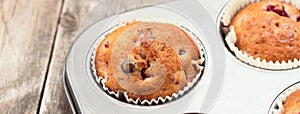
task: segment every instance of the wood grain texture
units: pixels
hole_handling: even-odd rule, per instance
[[[49,71],[46,84],[45,86],[45,90],[41,104],[40,113],[45,114],[52,113],[59,114],[63,114],[72,113],[66,96],[63,88],[62,77],[61,75],[64,64],[65,58],[68,52],[70,47],[75,39],[75,36],[77,28],[79,27],[80,21],[89,10],[96,5],[97,0],[65,0],[64,3],[58,28],[57,36],[55,40],[55,44],[52,59],[50,64]]]
[[[36,113],[39,102],[41,92],[47,69],[52,48],[60,10],[62,4],[62,0],[0,0],[0,75],[0,113],[10,113],[14,114],[23,113]]]
[[[56,38],[55,43],[52,60],[51,60],[49,72],[42,101],[40,111],[40,113],[68,113],[72,113],[63,89],[62,79],[61,75],[66,55],[71,45],[75,39],[76,31],[77,31],[81,21],[84,20],[84,25],[79,28],[84,28],[95,20],[100,19],[113,14],[117,11],[117,12],[124,11],[128,9],[133,8],[147,4],[153,3],[157,3],[166,1],[168,0],[65,0],[62,13],[61,18],[58,29],[58,34]],[[116,10],[112,11],[111,8],[116,8]],[[86,15],[89,11],[91,15]]]

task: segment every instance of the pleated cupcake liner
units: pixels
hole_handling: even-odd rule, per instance
[[[92,53],[91,62],[91,66],[92,72],[97,82],[98,83],[102,85],[102,88],[107,94],[120,100],[123,95],[125,99],[124,103],[125,102],[136,105],[157,105],[161,103],[165,103],[169,101],[172,101],[182,96],[192,88],[196,82],[198,82],[202,76],[205,66],[205,61],[206,53],[204,48],[199,38],[193,33],[184,26],[177,24],[173,21],[167,19],[159,18],[138,18],[132,21],[121,22],[116,26],[115,26],[110,30],[106,33],[110,33],[120,27],[124,26],[128,23],[135,22],[152,22],[167,23],[172,24],[180,28],[186,32],[193,40],[194,42],[198,47],[198,48],[200,55],[200,59],[197,61],[193,61],[193,63],[198,63],[200,70],[199,72],[192,81],[193,82],[188,82],[186,86],[181,90],[180,90],[176,93],[174,93],[170,96],[154,98],[150,100],[142,100],[139,98],[135,99],[128,96],[128,92],[124,91],[115,91],[108,89],[110,88],[106,86],[107,79],[99,76],[97,76],[96,71],[95,62],[95,58],[97,49],[101,42],[105,37],[105,35],[102,35],[97,42],[97,43],[94,47],[94,52]]]
[[[280,94],[278,96],[274,101],[270,109],[269,114],[282,114],[282,113],[284,109],[284,103],[289,96],[293,93],[299,90],[300,90],[300,82],[297,83],[287,88]]]
[[[274,62],[272,61],[268,61],[259,57],[255,58],[254,57],[247,54],[248,53],[243,53],[243,51],[239,49],[235,45],[237,38],[235,30],[233,26],[230,26],[229,29],[229,31],[226,36],[225,41],[227,44],[229,48],[235,55],[238,59],[253,66],[258,67],[263,69],[274,70],[285,70],[289,69],[298,68],[300,65],[300,59],[296,59],[287,61],[278,61]],[[247,6],[255,2],[263,1],[261,0],[233,0],[232,2],[228,4],[228,5],[224,10],[224,12],[221,18],[221,22],[224,26],[228,26],[230,25],[231,21],[238,12]],[[300,9],[300,1],[298,0],[280,0],[282,1],[290,4]]]
[[[97,50],[97,49],[99,46],[102,40],[103,41],[105,39],[106,35],[107,35],[112,32],[118,28],[126,25],[126,22],[122,22],[112,27],[99,36],[97,40],[94,45],[93,44],[94,49],[91,56],[91,60],[90,62],[92,73],[94,77],[97,81],[99,84],[101,80],[105,78],[98,76],[96,70],[95,61]]]

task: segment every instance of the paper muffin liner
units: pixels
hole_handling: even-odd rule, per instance
[[[284,108],[284,103],[289,96],[293,93],[299,90],[300,90],[300,82],[297,82],[297,83],[287,88],[281,93],[278,96],[274,101],[270,109],[269,114],[281,114],[283,112]]]
[[[99,37],[95,44],[93,45],[94,49],[91,56],[91,63],[90,61],[92,73],[97,82],[100,83],[101,80],[105,78],[97,76],[96,68],[95,63],[95,61],[97,49],[99,46],[102,40],[104,40],[104,39],[106,36],[107,35],[118,28],[122,26],[125,26],[126,24],[126,22],[121,22],[123,23],[120,23],[116,25],[109,29],[99,36]]]
[[[108,94],[120,100],[123,95],[124,99],[124,103],[125,102],[136,105],[156,105],[161,103],[165,103],[176,99],[183,95],[191,89],[200,79],[203,74],[203,73],[205,66],[205,61],[206,53],[204,48],[203,45],[198,37],[188,29],[184,26],[177,24],[174,22],[170,20],[159,18],[138,18],[132,21],[122,22],[115,26],[111,29],[107,31],[105,35],[101,35],[99,39],[95,45],[94,46],[94,50],[92,54],[91,61],[91,67],[92,73],[96,79],[97,83],[101,84],[102,89]],[[180,90],[176,93],[174,93],[170,96],[154,98],[150,100],[142,100],[139,98],[135,99],[131,98],[128,96],[128,92],[124,91],[113,91],[108,88],[105,84],[107,81],[106,79],[101,77],[97,76],[94,61],[95,63],[95,58],[97,49],[101,42],[105,37],[108,34],[120,27],[124,26],[128,23],[132,22],[156,22],[173,24],[186,32],[192,39],[197,46],[200,54],[200,59],[196,61],[195,59],[192,63],[197,64],[200,69],[198,73],[192,81],[193,82],[188,82],[186,86],[181,90]]]
[[[275,62],[271,61],[267,62],[267,60],[257,57],[256,59],[252,56],[248,55],[247,53],[243,53],[241,49],[240,51],[235,45],[237,38],[235,31],[233,26],[229,26],[231,22],[231,21],[238,12],[248,5],[253,3],[256,2],[263,1],[261,0],[233,0],[232,2],[228,4],[228,6],[224,9],[224,13],[222,14],[221,21],[222,25],[225,26],[229,27],[229,29],[229,30],[225,39],[225,41],[227,44],[230,50],[234,53],[236,57],[242,61],[251,65],[257,67],[264,69],[271,70],[284,70],[296,68],[300,66],[300,59],[296,59],[287,61],[277,61]],[[300,1],[298,0],[280,0],[282,1],[290,4],[300,9]],[[227,30],[222,30],[225,31]]]
[[[105,86],[106,79],[97,75],[95,63],[96,54],[97,50],[100,45],[101,41],[105,40],[104,39],[107,35],[115,30],[120,27],[125,26],[127,22],[120,22],[120,23],[110,28],[102,34],[99,37],[95,44],[93,45],[94,49],[91,56],[91,63],[90,61],[92,75],[94,76],[95,80],[99,85],[100,83],[100,85],[104,91],[108,93],[110,96],[114,96],[116,98],[120,98],[120,94],[122,93],[119,92],[111,91],[106,87]]]

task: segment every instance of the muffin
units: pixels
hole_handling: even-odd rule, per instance
[[[299,114],[300,112],[300,90],[298,90],[294,92],[290,95],[288,97],[285,102],[283,106],[284,106],[284,110],[282,114]]]
[[[204,59],[197,46],[188,34],[180,28],[172,24],[167,23],[134,21],[116,29],[109,33],[101,42],[97,48],[94,62],[97,76],[103,79],[104,88],[108,88],[108,91],[116,93],[121,92],[127,94],[124,96],[133,101],[139,100],[140,102],[147,101],[156,100],[160,98],[164,99],[169,98],[175,93],[176,94],[194,80],[203,68],[202,66]]]
[[[235,3],[231,6],[236,8],[236,14],[229,14],[235,11],[229,8],[226,14],[224,15],[227,19],[223,19],[224,26],[230,27],[230,33],[227,34],[226,41],[230,49],[233,51],[235,55],[243,61],[252,65],[268,69],[287,69],[299,66],[300,52],[300,11],[294,6],[289,3],[277,0],[267,0],[263,1],[255,2],[249,4],[249,1],[243,1],[243,3]],[[246,6],[239,10],[237,8],[238,4],[246,4]],[[286,65],[294,62],[297,62],[296,65]],[[230,24],[228,20],[231,16]]]
[[[300,83],[298,82],[294,84],[287,88],[282,92],[278,95],[272,104],[269,111],[269,114],[299,114],[300,112]]]

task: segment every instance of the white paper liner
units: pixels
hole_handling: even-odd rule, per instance
[[[298,91],[296,90],[300,90],[300,82],[297,83],[291,86],[282,92],[274,101],[273,105],[271,107],[269,112],[271,113],[269,114],[281,114],[283,112],[284,108],[283,106],[285,101],[292,93]]]
[[[106,79],[101,77],[97,76],[96,72],[95,63],[94,65],[97,49],[101,42],[105,37],[107,35],[102,35],[94,46],[95,47],[91,58],[91,66],[92,72],[95,77],[97,82],[102,84],[102,86],[103,90],[107,92],[110,96],[115,96],[113,97],[119,98],[122,93],[124,94],[125,99],[128,103],[132,103],[136,105],[140,103],[142,105],[148,105],[159,104],[160,102],[164,103],[171,100],[176,99],[192,88],[195,83],[199,80],[203,73],[204,68],[205,56],[206,58],[204,48],[199,38],[193,33],[185,27],[178,24],[170,20],[159,18],[137,18],[137,19],[130,21],[125,22],[121,22],[116,26],[106,32],[106,33],[110,33],[120,27],[124,26],[128,23],[136,21],[145,22],[154,22],[167,23],[175,25],[183,30],[191,37],[194,42],[198,47],[200,55],[200,60],[196,61],[193,61],[193,63],[200,63],[200,66],[198,66],[200,69],[199,73],[198,73],[192,81],[193,82],[188,82],[186,86],[181,90],[178,91],[178,93],[173,93],[172,96],[160,97],[156,99],[147,100],[143,100],[130,98],[128,97],[127,92],[119,91],[117,92],[109,90],[110,89],[104,85],[107,81]]]
[[[97,43],[93,46],[94,48],[93,52],[91,56],[91,63],[90,61],[92,73],[95,78],[96,79],[99,84],[101,80],[105,78],[101,77],[98,76],[96,71],[95,60],[97,49],[99,46],[102,40],[104,40],[104,39],[108,33],[110,33],[118,28],[122,26],[125,26],[126,24],[126,22],[121,22],[123,23],[120,23],[112,28],[113,29],[110,29],[101,35],[96,42]]]
[[[119,98],[120,94],[120,92],[111,91],[106,87],[105,86],[106,79],[97,75],[95,63],[95,61],[97,50],[101,42],[101,41],[105,39],[106,35],[112,32],[118,28],[119,28],[126,25],[126,22],[120,22],[120,23],[113,27],[107,31],[106,31],[102,34],[101,34],[96,42],[97,43],[93,46],[94,48],[93,52],[91,56],[91,63],[90,61],[91,66],[91,70],[94,77],[97,83],[102,84],[102,87],[109,95],[114,96],[117,98]]]
[[[260,57],[257,57],[255,60],[253,56],[249,56],[247,53],[243,53],[241,49],[240,51],[235,45],[237,39],[235,31],[233,26],[230,26],[230,30],[225,39],[226,42],[231,51],[234,53],[237,58],[244,62],[257,67],[270,70],[283,70],[296,68],[300,66],[300,60],[296,59],[287,61],[282,61],[281,63],[278,61],[275,62],[271,61],[267,62],[264,58],[262,61]],[[233,17],[242,9],[248,5],[255,2],[261,1],[263,0],[233,0],[224,10],[224,12],[222,16],[221,21],[225,26],[229,26]],[[300,0],[281,0],[294,6],[300,9]]]

